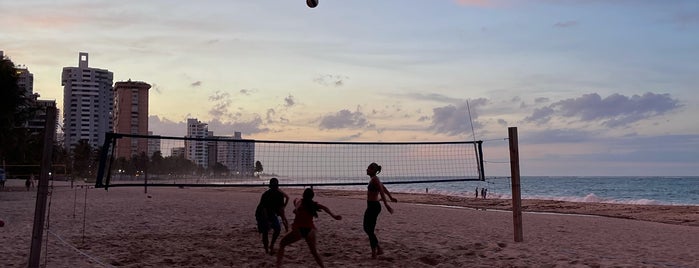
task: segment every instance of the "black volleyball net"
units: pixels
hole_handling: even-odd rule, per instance
[[[279,178],[281,186],[338,186],[367,184],[366,167],[374,161],[382,166],[381,179],[384,184],[445,182],[456,181],[475,181],[484,180],[482,141],[426,142],[326,142],[255,140],[226,137],[193,138],[107,133],[105,142],[100,151],[99,163],[96,180],[96,187],[155,186],[220,187],[247,187],[264,185],[273,177]]]

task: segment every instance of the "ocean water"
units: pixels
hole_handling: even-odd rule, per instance
[[[686,205],[699,206],[699,177],[604,177],[548,177],[531,176],[520,178],[521,193],[522,199],[537,199],[582,202],[589,202],[656,205]],[[487,198],[494,198],[511,199],[511,178],[503,177],[487,178],[485,182],[459,182],[437,183],[403,184],[391,184],[386,187],[393,192],[416,193],[431,193],[456,196],[475,197],[476,186],[480,189],[484,187],[488,189]],[[363,189],[366,187],[352,186],[357,189]]]

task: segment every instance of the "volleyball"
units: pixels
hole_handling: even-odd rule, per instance
[[[306,0],[308,7],[313,8],[317,7],[319,0]]]

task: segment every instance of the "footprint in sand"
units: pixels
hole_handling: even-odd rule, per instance
[[[417,259],[421,262],[432,266],[435,266],[441,263],[441,259],[443,259],[444,258],[440,255],[437,255],[432,254],[424,256],[423,256]]]

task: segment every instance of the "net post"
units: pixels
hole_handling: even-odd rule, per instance
[[[103,179],[105,173],[107,156],[111,139],[113,138],[113,133],[109,132],[108,132],[106,133],[105,134],[105,139],[101,148],[100,154],[100,158],[97,175],[96,178],[95,186],[96,188],[100,188],[104,186]]]
[[[485,181],[484,163],[483,156],[483,152],[482,145],[483,141],[479,141],[477,142],[478,152],[478,159],[477,159],[479,167],[479,173],[480,179],[481,181]]]
[[[44,140],[41,167],[41,172],[37,192],[33,228],[30,251],[28,263],[28,267],[40,267],[41,248],[43,232],[43,228],[45,221],[47,200],[49,184],[49,173],[51,169],[52,155],[56,126],[56,107],[46,107],[46,120],[44,128]]]
[[[508,132],[510,156],[510,161],[512,184],[512,205],[514,228],[514,242],[523,242],[522,218],[521,203],[521,193],[520,178],[519,159],[517,127],[509,127]]]

